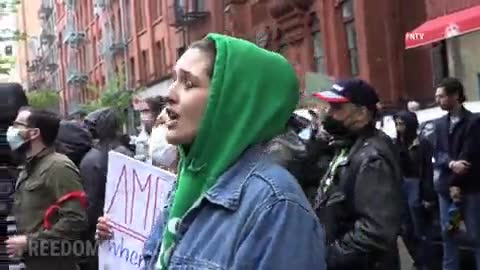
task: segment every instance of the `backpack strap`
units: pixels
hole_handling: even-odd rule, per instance
[[[74,191],[69,193],[68,193],[63,196],[56,201],[55,204],[51,205],[46,211],[44,215],[44,219],[43,224],[44,229],[49,230],[52,228],[52,224],[50,223],[50,219],[54,213],[56,213],[60,208],[63,203],[70,200],[75,199],[79,200],[82,207],[85,208],[87,207],[87,200],[86,193],[83,191]]]

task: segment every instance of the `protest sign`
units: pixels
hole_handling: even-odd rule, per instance
[[[109,218],[113,227],[114,235],[112,239],[101,244],[99,250],[99,270],[132,270],[141,269],[145,266],[141,254],[143,245],[158,215],[163,211],[166,204],[168,194],[173,186],[175,176],[169,172],[152,166],[115,152],[109,152],[109,159],[105,199],[104,212]]]

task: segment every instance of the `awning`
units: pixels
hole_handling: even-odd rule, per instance
[[[406,49],[414,48],[453,37],[466,34],[475,31],[480,30],[480,5],[436,18],[426,22],[410,32],[406,33],[405,39]]]

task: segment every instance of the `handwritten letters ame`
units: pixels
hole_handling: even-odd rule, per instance
[[[149,165],[115,152],[110,152],[109,157],[104,212],[110,218],[114,231],[114,238],[102,244],[99,249],[99,270],[134,270],[144,268],[144,263],[141,254],[143,244],[155,222],[156,218],[164,209],[168,194],[172,189],[175,178],[171,173]]]

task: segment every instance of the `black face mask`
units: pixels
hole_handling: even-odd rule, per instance
[[[328,115],[327,115],[323,122],[323,129],[328,132],[328,133],[334,137],[345,137],[351,133],[349,129],[342,123],[344,122],[339,121]]]

